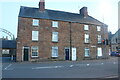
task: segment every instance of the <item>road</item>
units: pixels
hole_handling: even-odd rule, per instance
[[[75,62],[69,61],[62,61],[46,62],[39,62],[35,63],[31,62],[24,62],[20,63],[18,62],[14,63],[16,62],[3,63],[2,66],[2,77],[5,78],[98,78],[117,77],[118,75],[118,59],[115,57],[112,58],[107,60],[93,60],[77,61],[73,61]]]

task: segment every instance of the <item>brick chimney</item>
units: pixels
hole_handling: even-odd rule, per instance
[[[45,0],[40,0],[39,5],[39,9],[40,11],[44,11],[45,9]]]
[[[84,7],[80,9],[80,13],[85,19],[88,15],[87,7]]]

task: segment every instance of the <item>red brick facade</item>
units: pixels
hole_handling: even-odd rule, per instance
[[[67,47],[73,48],[73,47],[76,48],[76,56],[77,60],[81,60],[86,58],[85,55],[85,48],[89,48],[90,52],[90,54],[88,58],[93,59],[99,58],[97,56],[97,48],[100,47],[102,48],[102,58],[107,58],[108,56],[108,52],[109,48],[107,45],[99,44],[98,43],[97,35],[101,35],[102,40],[103,39],[108,39],[108,32],[107,27],[105,24],[104,26],[99,24],[87,23],[80,23],[68,21],[56,20],[49,19],[35,18],[23,17],[19,17],[18,24],[18,28],[17,51],[17,61],[24,61],[24,47],[27,47],[28,49],[28,61],[42,60],[44,59],[48,60],[53,58],[51,57],[52,53],[52,48],[53,46],[57,46],[58,48],[58,55],[57,59],[60,60],[66,60],[65,56],[66,56],[65,52],[65,48]],[[33,57],[31,56],[32,52],[31,47],[34,46],[38,46],[38,57]],[[38,37],[39,38],[38,41],[32,41],[32,31],[34,30],[39,32]],[[52,32],[58,32],[58,42],[52,42]],[[89,43],[84,43],[84,37],[85,33],[89,34]],[[33,19],[38,19],[39,21],[39,26],[33,26],[32,23]],[[54,27],[52,27],[52,21],[57,21],[58,23],[58,28]],[[85,24],[89,26],[89,30],[84,30],[84,26]],[[101,28],[101,31],[97,31],[97,28],[98,24]],[[70,52],[70,56],[71,58],[71,54]]]
[[[52,51],[51,53],[52,46],[58,46],[59,49],[58,50],[59,58],[57,59],[61,59],[65,60],[65,55],[64,51],[65,47],[70,47],[70,25],[71,27],[71,47],[75,47],[77,50],[77,59],[84,59],[84,48],[86,47],[90,48],[90,57],[92,58],[96,58],[97,54],[97,47],[102,47],[102,49],[106,48],[106,52],[103,52],[103,54],[109,53],[108,52],[108,46],[103,46],[105,45],[99,44],[97,42],[97,36],[98,34],[102,35],[102,39],[104,35],[106,39],[107,37],[108,39],[107,35],[108,37],[107,31],[107,27],[102,27],[100,32],[97,31],[97,26],[95,25],[89,25],[89,30],[87,31],[84,30],[84,24],[76,23],[71,23],[63,21],[58,21],[59,25],[59,27],[57,28],[52,27],[52,20],[39,19],[40,26],[36,27],[32,26],[32,18],[23,18],[19,17],[18,33],[17,48],[17,59],[18,61],[22,61],[23,55],[23,48],[24,46],[28,46],[29,48],[29,61],[30,61],[35,58],[32,58],[31,55],[31,46],[38,46],[39,48],[39,57],[34,59],[50,59]],[[39,31],[39,41],[33,42],[32,39],[32,30],[36,30]],[[58,32],[59,34],[58,42],[52,42],[52,32]],[[90,35],[90,43],[86,44],[85,42],[84,44],[84,34],[87,33]],[[105,29],[105,31],[104,33],[103,29]],[[104,34],[105,32],[105,35]]]

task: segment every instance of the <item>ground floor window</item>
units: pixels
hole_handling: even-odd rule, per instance
[[[52,57],[58,57],[58,47],[56,46],[57,47],[52,47]]]
[[[97,48],[97,54],[98,56],[102,56],[102,48]]]
[[[9,50],[7,49],[3,49],[2,52],[2,54],[9,54]]]
[[[32,57],[38,57],[38,46],[33,46],[31,47],[32,53]]]
[[[85,57],[89,57],[90,53],[90,49],[89,48],[85,48]]]

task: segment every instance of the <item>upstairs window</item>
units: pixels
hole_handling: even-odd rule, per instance
[[[52,32],[52,41],[54,42],[58,42],[58,32]]]
[[[32,46],[31,48],[32,52],[31,50],[32,53],[32,57],[38,57],[38,46]]]
[[[52,57],[58,57],[58,47],[56,46],[57,47],[52,47]]]
[[[33,19],[33,21],[32,25],[35,26],[39,26],[39,20],[37,19]]]
[[[89,26],[88,25],[84,25],[84,30],[89,30]]]
[[[32,41],[38,41],[38,33],[40,32],[36,31],[32,31]]]
[[[86,34],[85,33],[84,38],[85,43],[89,43],[89,34]]]
[[[56,21],[52,21],[52,27],[57,27],[58,29],[58,22]]]
[[[101,27],[99,26],[97,26],[97,31],[101,31]]]
[[[90,53],[90,49],[89,48],[85,48],[85,57],[89,57]]]
[[[101,40],[101,35],[98,35],[98,43],[101,43],[102,39]]]

